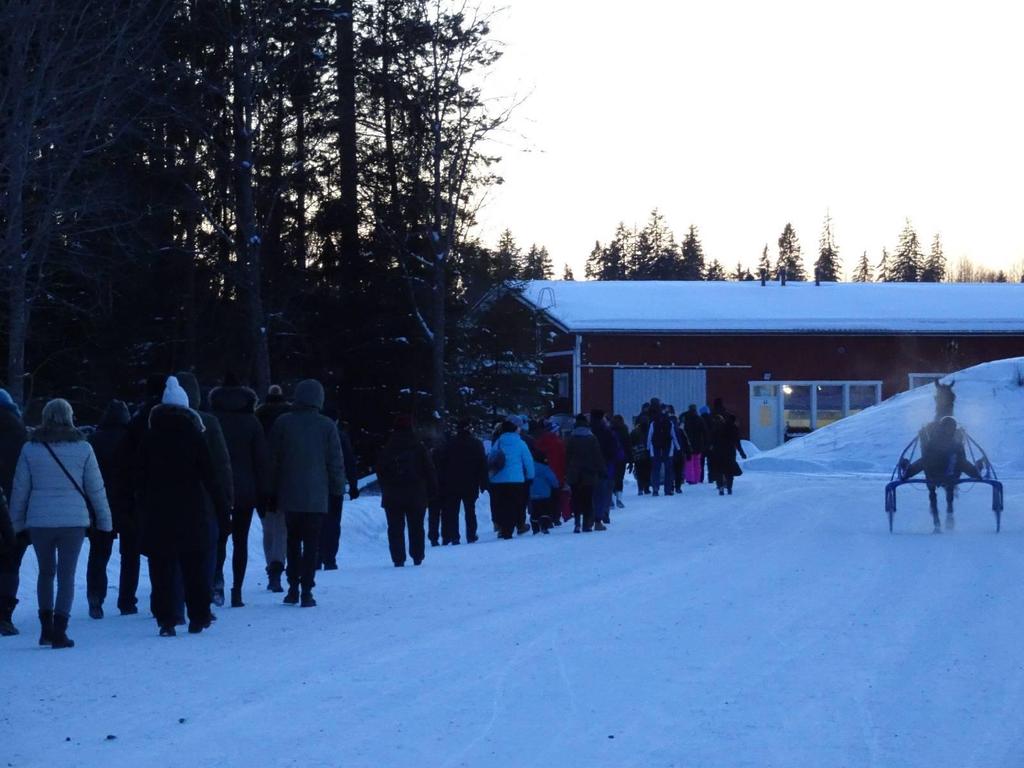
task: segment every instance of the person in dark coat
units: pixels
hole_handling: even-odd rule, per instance
[[[719,495],[732,495],[734,478],[742,474],[736,458],[737,453],[745,459],[747,458],[742,448],[739,430],[736,421],[736,417],[727,411],[725,417],[715,416],[716,430],[713,437],[713,465],[716,476]]]
[[[630,435],[630,442],[632,453],[632,464],[638,488],[638,495],[645,495],[651,493],[651,456],[647,447],[647,440],[649,424],[645,417],[640,417]]]
[[[209,398],[211,411],[220,423],[231,462],[234,506],[231,511],[232,567],[231,607],[243,607],[242,588],[248,561],[248,541],[253,512],[257,510],[262,518],[269,485],[269,450],[263,427],[255,413],[257,397],[251,389],[238,385],[236,380],[229,376],[224,385],[211,391]],[[217,573],[223,573],[224,557],[218,547]]]
[[[657,398],[652,398],[650,410],[652,416],[648,430],[647,447],[652,460],[652,495],[657,496],[659,492],[659,485],[664,484],[665,496],[673,495],[674,480],[673,475],[673,457],[680,449],[677,437],[677,432],[667,411]]]
[[[695,484],[703,482],[704,471],[703,470],[704,456],[708,449],[709,437],[706,424],[698,412],[696,404],[690,404],[683,418],[683,428],[690,447],[691,455],[687,461],[684,470],[686,482],[690,484]]]
[[[444,545],[460,543],[459,508],[465,508],[466,532],[467,541],[472,544],[478,540],[475,505],[480,493],[487,490],[488,474],[485,450],[482,442],[471,433],[472,422],[466,418],[458,422],[456,433],[449,437],[437,454],[436,467],[439,484],[439,495],[442,508],[441,537]]]
[[[605,524],[610,523],[610,510],[612,502],[612,492],[616,468],[620,457],[624,457],[624,452],[607,423],[604,411],[599,409],[593,409],[591,413],[591,429],[600,446],[606,467],[606,472],[602,480],[596,485],[594,490],[595,520]]]
[[[206,570],[210,583],[211,601],[219,607],[224,604],[224,582],[222,569],[217,563],[223,564],[226,556],[226,544],[231,528],[230,510],[234,507],[233,493],[234,489],[230,456],[219,421],[213,414],[201,409],[201,392],[198,380],[192,372],[179,372],[176,377],[180,385],[188,395],[189,407],[199,415],[204,427],[203,435],[207,442],[214,465],[216,476],[221,486],[221,492],[228,501],[226,511],[223,515],[207,514],[211,522],[210,537],[214,545],[208,551]],[[208,513],[215,512],[215,505],[208,495],[206,503]]]
[[[574,533],[606,530],[603,522],[594,519],[594,489],[602,482],[607,480],[607,464],[601,451],[601,447],[591,429],[589,420],[583,413],[576,417],[575,426],[567,441],[566,458],[566,478],[571,490],[571,503],[575,521]]]
[[[717,483],[717,478],[713,472],[714,435],[716,426],[714,418],[708,406],[704,405],[699,408],[699,414],[705,428],[705,433],[707,441],[705,447],[704,460],[704,464],[706,468],[706,475],[702,467],[702,477],[706,477],[708,483]]]
[[[287,528],[284,514],[280,509],[270,507],[268,498],[260,520],[263,534],[263,543],[268,579],[268,590],[275,593],[280,593],[284,591],[281,581],[284,571],[284,565],[287,555]],[[264,433],[269,440],[274,425],[279,417],[291,411],[293,406],[284,396],[280,386],[272,385],[268,390],[267,398],[256,410],[256,415],[264,429]]]
[[[133,607],[139,579],[139,561],[137,535],[133,524],[131,465],[125,461],[122,443],[127,439],[130,416],[127,405],[123,401],[113,400],[107,407],[96,429],[89,438],[102,475],[113,520],[113,531],[108,534],[91,527],[87,533],[90,545],[87,566],[87,597],[90,616],[95,619],[103,618],[103,607],[108,587],[107,569],[115,537],[122,536],[118,604]],[[120,598],[121,594],[131,596],[132,602],[122,603]],[[127,548],[123,543],[126,538],[130,540]]]
[[[344,464],[338,431],[334,422],[321,414],[324,404],[324,388],[318,380],[309,379],[300,382],[295,389],[293,411],[277,418],[271,433],[271,481],[274,506],[285,514],[287,533],[287,555],[286,574],[289,586],[284,602],[291,605],[300,603],[301,587],[301,607],[314,607],[316,603],[313,594],[321,528],[328,511],[340,507],[344,486]]]
[[[4,518],[11,493],[16,466],[23,446],[27,438],[27,432],[22,421],[20,410],[6,390],[0,387],[0,490],[4,499],[0,513],[0,637],[19,633],[13,623],[13,614],[18,602],[17,596],[20,584],[20,567],[30,541],[27,533],[16,537],[8,515]]]
[[[321,540],[318,555],[317,569],[334,570],[338,568],[337,559],[340,543],[341,522],[343,511],[343,496],[341,501],[337,506],[330,509],[325,519],[321,532]],[[344,425],[338,420],[337,427],[350,499],[355,500],[359,497],[357,463],[348,432]]]
[[[145,399],[130,419],[125,437],[120,444],[119,465],[129,468],[128,477],[131,508],[126,511],[126,519],[122,519],[119,531],[119,549],[123,567],[127,567],[129,574],[135,572],[141,559],[141,543],[139,539],[139,527],[140,513],[136,506],[137,490],[134,485],[137,476],[133,470],[145,433],[149,430],[149,416],[153,408],[161,403],[167,377],[163,374],[152,374],[145,380]],[[117,605],[121,615],[133,615],[138,613],[137,596],[138,581],[136,579],[133,590],[130,579],[119,590]],[[127,558],[128,566],[123,564]]]
[[[624,487],[624,480],[627,467],[632,461],[630,431],[621,415],[613,415],[611,429],[618,442],[618,457],[615,466],[615,471],[613,491],[614,502],[617,508],[623,508],[622,494]]]
[[[404,567],[406,559],[405,530],[408,526],[408,549],[415,565],[420,566],[425,556],[424,518],[427,506],[438,493],[437,479],[430,453],[413,432],[411,418],[403,414],[397,418],[392,434],[378,456],[376,467],[382,494],[381,503],[387,517],[389,549],[395,567]]]
[[[173,636],[179,619],[175,583],[179,573],[183,581],[190,633],[198,633],[211,625],[209,584],[206,566],[210,546],[211,513],[223,517],[228,514],[228,500],[205,438],[203,420],[189,406],[189,398],[174,376],[168,377],[162,404],[150,409],[149,429],[144,435],[136,464],[137,507],[140,511],[142,551],[148,556],[153,593],[153,611],[162,636]]]

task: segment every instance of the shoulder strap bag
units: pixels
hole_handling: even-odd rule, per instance
[[[90,527],[95,529],[97,521],[96,514],[92,503],[83,489],[71,474],[52,448],[48,443],[42,443],[51,456],[83,499],[87,508],[90,521]]]

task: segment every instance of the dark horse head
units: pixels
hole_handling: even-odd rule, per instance
[[[935,397],[936,413],[935,417],[936,421],[940,420],[944,417],[953,415],[954,405],[956,397],[953,391],[955,381],[951,381],[947,386],[937,381],[935,383],[936,388]]]

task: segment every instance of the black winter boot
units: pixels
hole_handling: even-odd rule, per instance
[[[222,574],[216,574],[215,576],[212,593],[212,603],[217,606],[220,607],[224,605],[224,580]]]
[[[281,583],[281,578],[284,571],[284,567],[283,563],[277,562],[272,562],[267,566],[268,580],[268,584],[267,589],[274,593],[280,593],[285,591]]]
[[[51,645],[53,641],[54,623],[54,615],[52,610],[39,610],[39,616],[41,627],[41,632],[39,641],[39,645]]]
[[[55,613],[53,616],[53,625],[52,646],[54,649],[67,648],[71,648],[75,645],[73,640],[67,636],[66,631],[67,630],[69,617],[63,614]]]
[[[307,607],[315,607],[317,604],[315,600],[311,591],[303,591],[301,596],[301,600],[300,607],[306,608]]]
[[[292,605],[298,604],[299,600],[299,588],[295,585],[290,585],[283,601],[285,604]]]
[[[237,588],[233,587],[231,590],[231,607],[244,607],[245,605],[242,599],[241,592],[241,588]]]
[[[11,636],[18,635],[19,631],[12,622],[13,611],[19,601],[15,597],[4,597],[0,599],[0,636]]]
[[[102,619],[104,615],[102,606],[103,598],[97,595],[87,595],[88,605],[88,612],[91,619]]]

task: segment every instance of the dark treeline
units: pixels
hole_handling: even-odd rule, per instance
[[[86,416],[112,395],[133,400],[146,373],[192,370],[211,385],[231,371],[264,394],[268,385],[316,375],[346,417],[365,424],[397,410],[443,413],[475,406],[474,368],[458,361],[488,344],[459,325],[465,310],[502,274],[501,255],[466,239],[480,190],[497,180],[486,142],[506,122],[511,105],[481,91],[485,74],[500,56],[484,12],[449,0],[326,0],[322,3],[281,0],[8,0],[0,8],[0,233],[5,310],[2,315],[7,387],[18,402],[55,394],[67,395]]]
[[[812,268],[806,268],[799,238],[792,224],[787,222],[777,240],[777,249],[773,254],[766,242],[752,272],[742,261],[727,271],[717,258],[707,259],[696,226],[691,225],[680,242],[656,208],[642,228],[630,227],[621,222],[606,245],[598,241],[586,260],[586,278],[597,280],[754,280],[764,276],[769,279],[779,279],[784,271],[787,279],[800,281],[817,278],[823,281],[843,280],[843,268],[830,214],[826,214]],[[880,261],[873,266],[865,250],[849,276],[853,282],[1003,282],[1024,279],[1024,267],[1008,272],[976,266],[970,259],[963,258],[950,270],[940,236],[935,235],[926,254],[918,234],[908,219],[894,251],[883,248]]]

